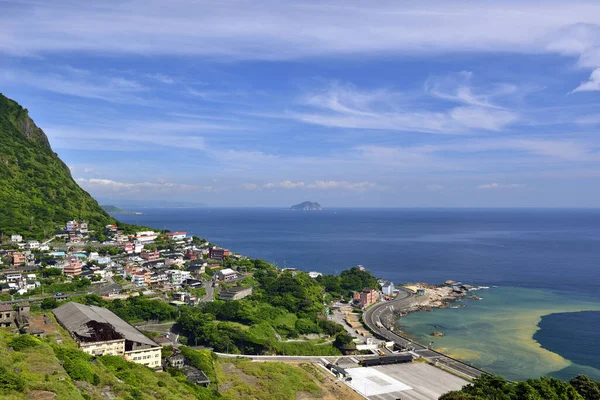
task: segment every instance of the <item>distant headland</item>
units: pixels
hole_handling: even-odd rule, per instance
[[[313,211],[321,211],[322,209],[319,203],[316,202],[306,201],[299,204],[294,205],[289,208],[292,210]]]

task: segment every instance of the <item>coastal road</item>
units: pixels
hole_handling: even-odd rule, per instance
[[[198,301],[203,302],[209,302],[214,300],[214,292],[213,281],[214,280],[210,279],[205,282],[204,287],[206,291],[206,295]]]
[[[405,311],[418,302],[418,298],[411,291],[401,288],[398,297],[393,300],[385,302],[379,302],[372,306],[363,313],[363,320],[367,327],[377,336],[386,340],[393,341],[399,346],[404,349],[411,348],[413,353],[441,366],[455,371],[470,378],[476,378],[485,372],[460,361],[447,356],[412,340],[393,331],[394,313],[400,313]],[[382,327],[378,326],[380,323]]]

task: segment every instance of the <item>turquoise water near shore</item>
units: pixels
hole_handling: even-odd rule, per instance
[[[501,375],[508,379],[519,380],[538,377],[542,375],[568,379],[579,373],[585,373],[595,379],[600,379],[600,365],[595,361],[599,353],[594,338],[598,337],[600,327],[594,324],[591,318],[600,316],[600,298],[547,290],[503,287],[477,291],[482,300],[465,298],[453,305],[464,304],[464,308],[448,308],[410,314],[400,319],[399,325],[408,336],[422,343],[433,342],[434,348],[492,373]],[[585,342],[587,349],[585,353],[590,354],[589,359],[580,355]],[[441,331],[445,337],[431,337],[432,331]],[[565,318],[570,319],[572,324],[565,326]],[[586,329],[586,333],[580,333],[581,329]]]

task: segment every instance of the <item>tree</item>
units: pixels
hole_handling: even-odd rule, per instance
[[[49,267],[51,268],[44,268],[42,272],[42,275],[45,277],[59,276],[63,273],[61,269],[57,268]]]
[[[58,307],[58,301],[54,298],[46,298],[42,300],[41,305],[41,309],[46,310],[50,310],[55,308]]]
[[[578,375],[570,380],[569,384],[570,383],[585,400],[600,400],[600,383],[594,381],[585,375]]]
[[[481,375],[470,384],[465,386],[459,391],[455,391],[447,393],[440,397],[440,400],[486,400],[490,399],[499,400],[585,400],[570,383],[553,378],[542,377],[537,379],[530,379],[525,382],[508,382],[502,377],[486,375]],[[585,381],[583,378],[581,381],[586,385]]]

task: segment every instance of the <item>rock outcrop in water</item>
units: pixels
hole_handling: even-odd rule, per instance
[[[294,205],[289,208],[293,210],[312,211],[321,211],[322,209],[319,203],[316,202],[306,201],[299,204]]]

